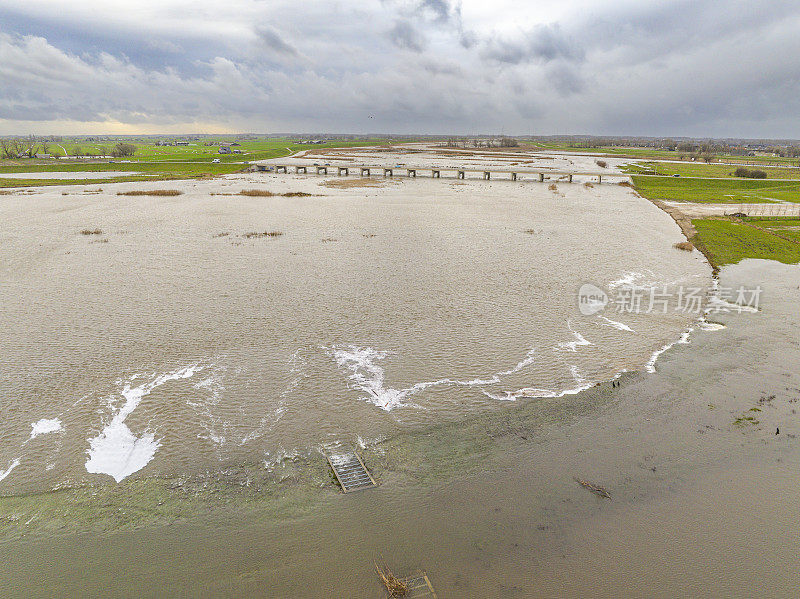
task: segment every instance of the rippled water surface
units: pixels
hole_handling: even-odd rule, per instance
[[[619,314],[611,308],[600,314],[583,317],[576,307],[577,288],[588,281],[611,291],[623,282],[706,286],[709,271],[699,256],[671,248],[682,237],[669,217],[622,186],[559,185],[557,192],[533,183],[410,180],[382,183],[377,187],[326,188],[319,178],[252,174],[208,182],[168,183],[186,193],[176,197],[118,197],[115,192],[135,185],[107,186],[101,194],[51,188],[28,196],[4,196],[0,205],[0,328],[3,332],[0,366],[0,493],[20,493],[91,480],[114,482],[128,477],[216,469],[240,462],[271,464],[288,454],[369,442],[398,430],[501,407],[509,401],[538,401],[584,388],[627,368],[643,368],[656,351],[677,339],[692,317],[681,313]],[[228,194],[251,188],[314,193],[311,197],[246,197]],[[247,233],[273,231],[283,235],[247,237]],[[103,230],[101,235],[81,235],[85,228]]]

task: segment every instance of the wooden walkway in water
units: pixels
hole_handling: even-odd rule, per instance
[[[375,487],[376,483],[356,452],[353,451],[341,454],[328,455],[327,459],[344,493],[362,490]]]

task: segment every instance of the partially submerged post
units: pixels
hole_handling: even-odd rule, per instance
[[[484,180],[490,180],[491,175],[490,171],[484,171],[483,176]]]
[[[465,179],[465,171],[463,170],[457,170],[457,178],[460,179]]]
[[[432,170],[432,178],[440,178],[440,171],[438,170]]]

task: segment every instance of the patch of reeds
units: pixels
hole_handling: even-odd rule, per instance
[[[594,188],[594,184],[590,182],[585,182],[584,185],[584,187],[589,188]]]
[[[549,191],[550,190],[553,191],[557,191],[558,189],[557,185],[554,183],[553,183],[548,186]]]
[[[602,168],[606,168],[607,166],[607,162],[603,160],[595,160],[596,164]]]
[[[691,242],[687,241],[683,241],[685,242],[679,242],[674,244],[673,246],[674,248],[682,250],[691,252],[694,248],[694,246]]]
[[[161,189],[159,190],[137,190],[117,193],[118,196],[175,196],[182,195],[183,192],[178,190],[171,190]]]
[[[527,229],[523,231],[524,233],[534,235],[532,234],[536,234],[536,230],[534,229]]]
[[[104,232],[100,229],[99,228],[91,229],[87,229],[80,230],[80,234],[83,235],[87,236],[92,235],[100,235]]]
[[[280,231],[270,231],[266,232],[249,232],[242,235],[243,238],[250,239],[257,238],[274,237],[278,237],[284,234]]]
[[[212,238],[219,238],[228,236],[231,234],[228,232],[220,232],[222,233],[218,233],[212,236]]]
[[[0,190],[0,195],[10,195],[14,192],[11,191],[5,190]]]
[[[253,197],[270,197],[278,195],[268,190],[248,189],[250,190],[241,190],[238,195]]]
[[[631,182],[627,181],[622,181],[616,184],[623,187],[634,188],[634,186]]]
[[[254,197],[271,197],[275,196],[290,197],[311,197],[313,194],[305,192],[295,192],[277,193],[266,190],[249,189],[251,190],[241,190],[238,195]],[[232,195],[230,194],[215,194],[218,195]]]
[[[385,564],[380,567],[376,561],[375,567],[381,581],[385,587],[389,597],[393,598],[406,596],[409,590],[407,583],[401,580],[394,575]]]

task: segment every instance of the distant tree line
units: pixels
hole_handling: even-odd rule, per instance
[[[0,159],[32,158],[39,154],[48,154],[54,142],[61,141],[61,138],[46,138],[31,135],[23,137],[6,137],[0,138]],[[106,146],[98,146],[85,149],[78,145],[72,147],[68,154],[72,156],[99,156],[126,157],[133,156],[136,150],[136,146],[125,143],[119,143],[110,148]],[[60,150],[68,151],[59,145]]]
[[[484,138],[472,137],[451,137],[447,139],[445,145],[448,147],[459,147],[466,148],[470,147],[477,148],[484,147],[488,148],[497,147],[518,147],[519,143],[517,139],[507,136],[501,136],[497,137]]]

